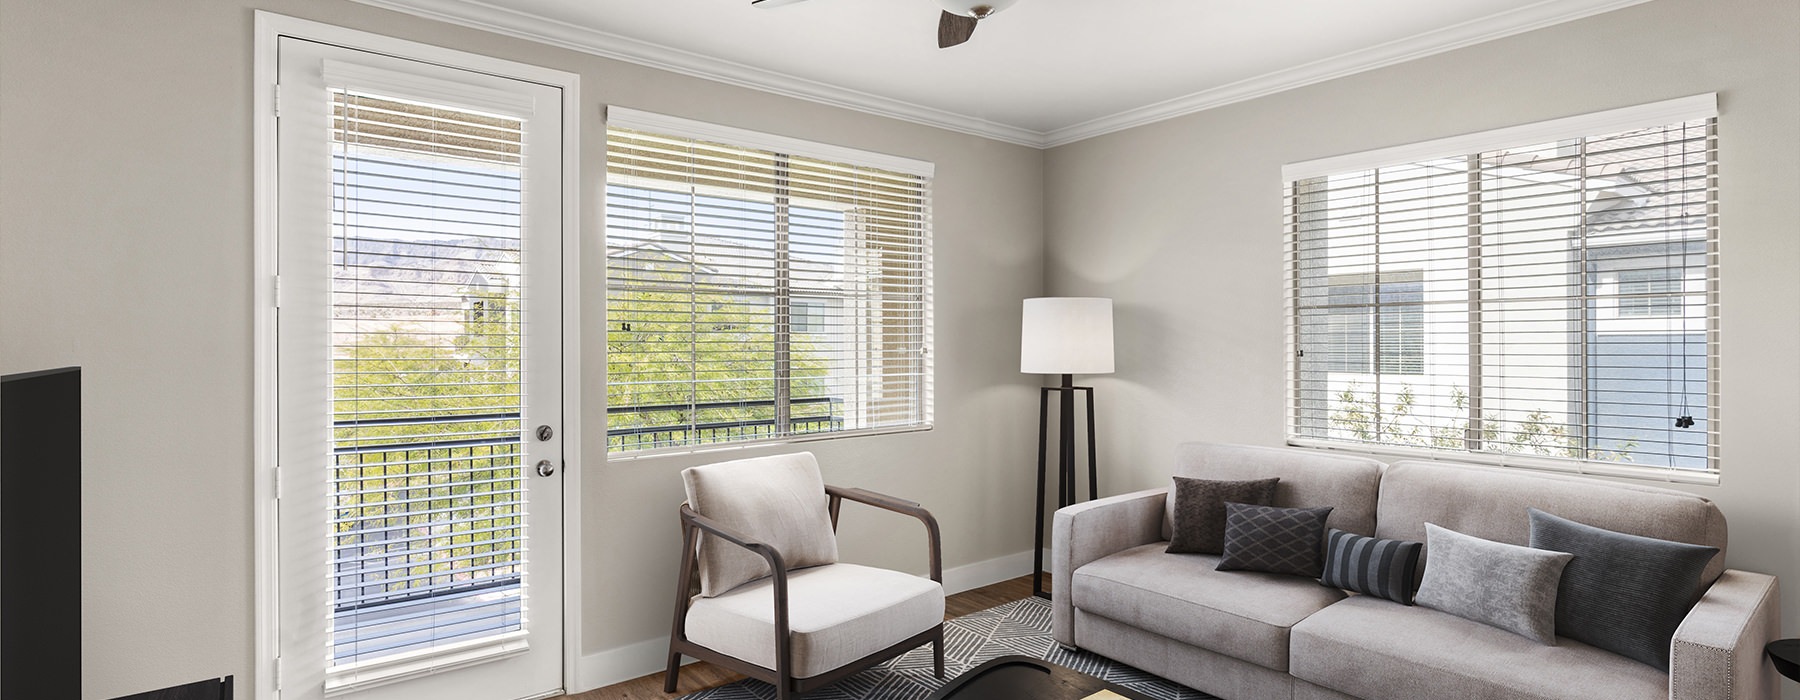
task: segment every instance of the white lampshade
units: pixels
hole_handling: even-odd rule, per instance
[[[1021,352],[1021,372],[1040,374],[1108,374],[1114,371],[1112,300],[1107,298],[1048,297],[1024,299]]]

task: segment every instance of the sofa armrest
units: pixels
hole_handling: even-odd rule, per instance
[[[1779,588],[1777,578],[1763,574],[1727,569],[1704,594],[1676,631],[1671,647],[1670,700],[1759,699],[1776,697],[1777,683],[1774,669],[1763,648],[1780,634]]]
[[[1109,497],[1069,506],[1054,512],[1051,563],[1052,583],[1053,634],[1058,643],[1074,648],[1071,591],[1072,575],[1075,570],[1094,560],[1140,545],[1161,541],[1167,487]]]

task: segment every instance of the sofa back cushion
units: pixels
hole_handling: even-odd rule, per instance
[[[1716,505],[1706,498],[1670,489],[1563,475],[1528,473],[1512,469],[1420,461],[1399,461],[1388,466],[1382,477],[1375,535],[1384,538],[1425,541],[1425,522],[1476,537],[1528,547],[1530,540],[1529,508],[1534,507],[1557,516],[1599,528],[1653,538],[1715,547],[1719,550],[1701,576],[1707,586],[1723,571],[1727,535],[1725,519]],[[1429,547],[1424,555],[1429,569]]]
[[[1381,476],[1381,463],[1372,459],[1301,449],[1196,442],[1177,445],[1174,476],[1201,479],[1239,481],[1279,477],[1274,498],[1270,505],[1280,507],[1333,507],[1326,523],[1328,527],[1365,535],[1373,535],[1376,522],[1376,502]],[[1173,497],[1166,499],[1163,537],[1168,540],[1172,536]]]

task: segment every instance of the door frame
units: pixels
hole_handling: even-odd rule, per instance
[[[255,12],[252,84],[253,128],[253,369],[252,436],[254,572],[253,684],[249,684],[254,700],[275,700],[280,697],[279,633],[280,571],[277,462],[276,359],[277,257],[277,62],[279,38],[285,36],[545,85],[561,89],[561,255],[562,417],[564,462],[561,466],[563,511],[562,679],[565,691],[576,691],[582,620],[580,540],[581,463],[580,242],[580,90],[576,74],[366,32],[259,10]]]

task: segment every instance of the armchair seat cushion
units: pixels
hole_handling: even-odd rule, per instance
[[[1669,675],[1639,662],[1564,637],[1551,647],[1497,628],[1424,607],[1408,606],[1368,596],[1357,596],[1330,606],[1293,626],[1291,675],[1306,681],[1360,697],[1379,697],[1393,700],[1486,699],[1581,700],[1604,697],[1610,700],[1669,700]]]
[[[1289,669],[1289,631],[1296,623],[1346,597],[1341,590],[1324,586],[1314,579],[1249,571],[1215,571],[1220,557],[1210,555],[1165,553],[1162,542],[1132,548],[1094,561],[1074,571],[1071,597],[1075,608],[1195,646],[1212,650],[1277,671]]]
[[[789,572],[788,584],[789,618],[794,678],[807,678],[834,670],[943,623],[944,593],[941,584],[921,576],[845,563],[837,563]],[[695,597],[685,619],[688,640],[710,649],[773,670],[775,666],[773,581],[766,576],[711,598]]]

